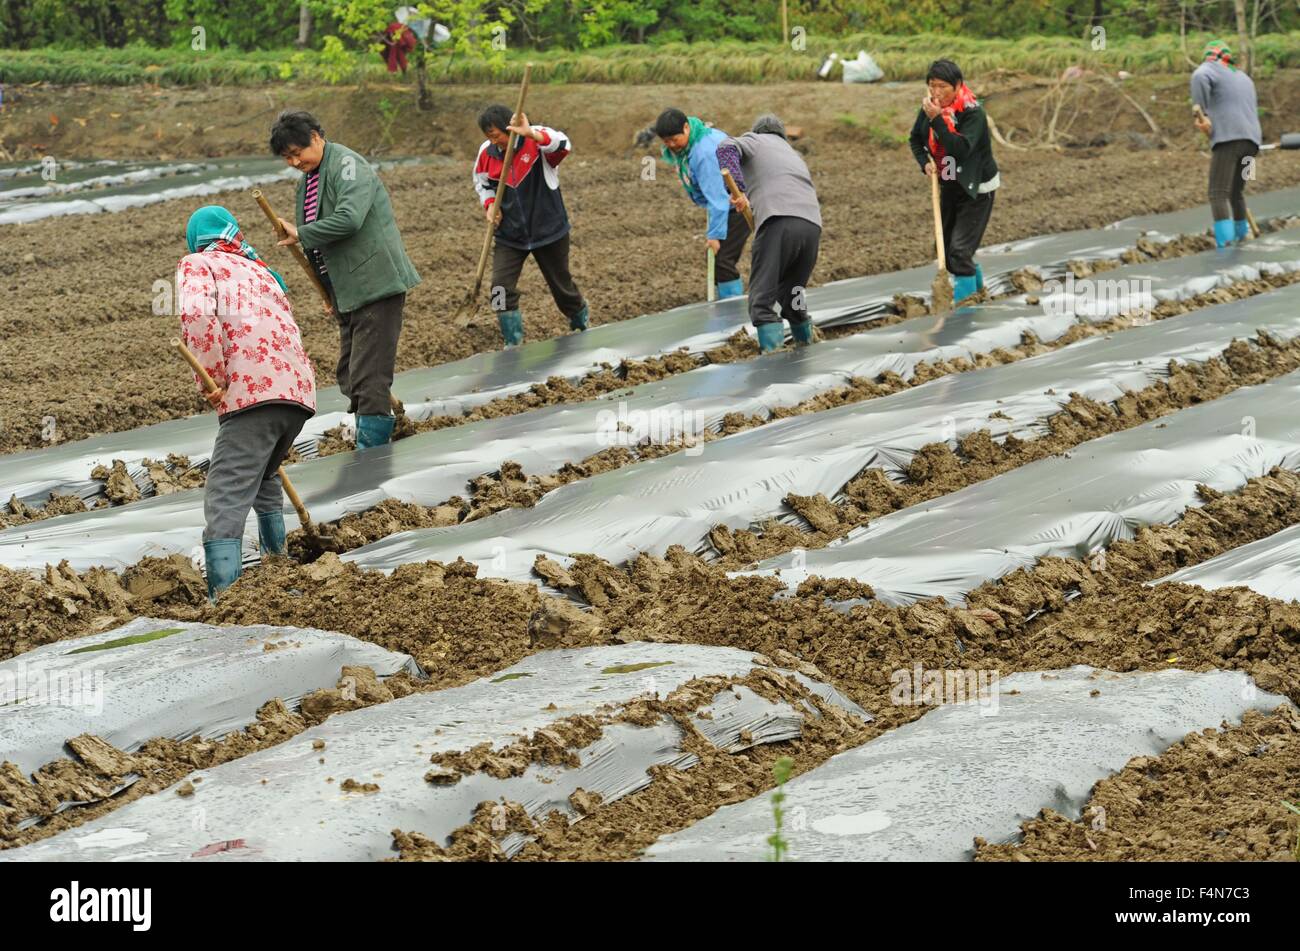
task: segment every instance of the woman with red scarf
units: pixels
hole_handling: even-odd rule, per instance
[[[950,60],[940,59],[930,65],[926,78],[928,90],[910,137],[910,147],[924,174],[940,176],[940,202],[947,270],[953,277],[954,301],[958,302],[984,288],[982,272],[974,257],[990,219],[996,190],[1000,183],[997,165],[993,157],[986,115],[964,80],[960,68]]]

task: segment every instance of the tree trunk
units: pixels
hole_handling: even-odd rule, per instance
[[[428,74],[428,50],[422,43],[418,43],[413,53],[417,84],[417,106],[420,111],[427,112],[433,110],[433,103]]]
[[[313,22],[311,9],[307,0],[301,0],[299,7],[299,22],[296,46],[301,49],[306,48],[310,42]]]
[[[1249,35],[1246,12],[1246,0],[1234,0],[1234,4],[1238,37],[1239,54],[1238,61],[1241,69],[1247,73],[1251,73]]]

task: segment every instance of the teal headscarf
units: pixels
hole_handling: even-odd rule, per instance
[[[283,291],[287,289],[283,278],[264,261],[255,249],[244,240],[237,221],[229,210],[221,206],[204,206],[195,211],[189,219],[186,230],[186,243],[191,254],[208,249],[211,245],[224,243],[233,246],[228,249],[240,254],[266,267]]]

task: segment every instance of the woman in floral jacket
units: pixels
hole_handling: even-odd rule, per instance
[[[190,217],[185,238],[190,252],[178,265],[177,282],[182,339],[219,387],[219,392],[205,395],[218,412],[219,428],[206,482],[204,548],[210,599],[235,582],[242,569],[242,536],[250,508],[257,514],[260,549],[265,553],[285,553],[282,485],[277,471],[316,406],[314,371],[305,351],[281,279],[245,240],[233,215],[221,206],[204,206]]]

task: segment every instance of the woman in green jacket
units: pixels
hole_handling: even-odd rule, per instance
[[[271,132],[271,150],[304,174],[297,187],[297,224],[280,219],[288,235],[279,245],[300,243],[332,298],[340,330],[340,355],[335,378],[356,416],[356,443],[358,450],[389,443],[396,419],[390,413],[392,384],[406,292],[421,280],[405,251],[386,188],[366,159],[336,142],[326,141],[318,121],[306,112],[282,112]]]

